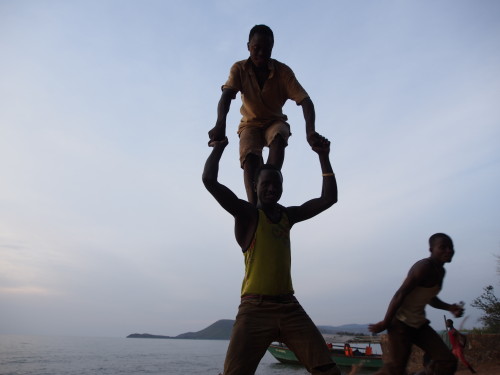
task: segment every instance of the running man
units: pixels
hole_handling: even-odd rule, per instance
[[[428,354],[431,360],[429,367],[434,373],[442,375],[451,375],[455,373],[457,365],[457,360],[437,333],[430,326],[425,314],[425,308],[427,304],[435,308],[449,311],[456,317],[463,316],[464,308],[458,304],[449,304],[440,300],[437,295],[441,290],[445,274],[444,263],[451,263],[454,253],[454,248],[452,240],[449,236],[443,233],[436,233],[429,238],[430,256],[415,263],[411,268],[406,278],[391,300],[384,320],[369,326],[369,330],[374,333],[379,333],[387,329],[388,335],[391,360],[383,365],[385,366],[374,375],[381,375],[385,374],[398,375],[405,374],[407,364],[413,344],[417,345]]]

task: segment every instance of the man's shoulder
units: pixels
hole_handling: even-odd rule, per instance
[[[286,207],[278,203],[279,204],[277,204],[280,210],[284,215],[288,216],[288,207]]]
[[[423,258],[417,261],[415,264],[430,264],[430,262],[431,262],[429,258],[427,257],[428,258]]]
[[[288,71],[293,73],[293,70],[286,64],[275,59],[271,59],[271,62],[276,70]]]
[[[409,274],[415,276],[420,277],[428,273],[431,269],[431,263],[428,258],[424,258],[414,263],[410,269]]]
[[[243,59],[245,60],[241,60],[234,62],[231,68],[232,69],[241,69],[245,70],[246,66],[249,64],[249,60],[247,59]]]
[[[417,269],[422,267],[426,267],[428,265],[427,258],[425,258],[417,261],[412,265],[411,269]]]
[[[286,207],[280,204],[278,204],[282,214],[282,218],[285,222],[288,227],[289,225],[290,229],[292,225],[291,224],[293,217],[293,208],[291,207]]]

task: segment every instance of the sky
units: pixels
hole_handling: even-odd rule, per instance
[[[382,320],[389,302],[413,263],[429,255],[427,240],[432,233],[443,232],[453,237],[456,253],[447,271],[440,299],[450,303],[465,301],[467,319],[456,319],[455,326],[478,327],[482,312],[469,305],[490,284],[500,297],[500,277],[496,256],[500,255],[500,4],[497,0],[347,1],[238,1],[0,0],[0,334],[124,337],[131,333],[174,335],[202,329],[220,319],[235,319],[244,268],[243,256],[234,239],[233,218],[218,205],[201,183],[202,168],[209,152],[207,131],[214,126],[221,85],[226,81],[232,63],[248,58],[246,44],[251,26],[269,24],[275,35],[273,57],[291,67],[315,104],[317,131],[332,141],[331,160],[339,185],[339,201],[331,209],[292,228],[292,274],[296,296],[318,325],[366,324]],[[320,195],[322,179],[318,158],[307,144],[302,109],[289,100],[284,107],[293,131],[285,156],[283,205],[297,205]],[[232,103],[226,124],[229,142],[221,161],[219,179],[241,198],[245,197],[236,130],[240,117],[240,95]],[[427,314],[435,329],[444,329],[443,315],[449,313],[428,307]]]

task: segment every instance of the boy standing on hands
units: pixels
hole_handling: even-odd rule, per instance
[[[320,136],[313,149],[318,154],[323,177],[321,196],[310,200],[299,206],[283,207],[278,203],[283,191],[281,171],[272,165],[264,165],[257,171],[255,189],[257,200],[257,206],[239,198],[225,186],[218,182],[219,161],[228,142],[226,137],[220,141],[212,141],[209,145],[214,148],[206,162],[203,173],[203,184],[224,209],[235,218],[235,237],[243,252],[245,263],[245,273],[241,293],[241,301],[233,328],[224,366],[224,375],[253,375],[268,346],[274,341],[284,342],[295,354],[308,371],[316,375],[340,375],[340,371],[332,360],[328,348],[322,335],[294,296],[291,275],[291,252],[289,231],[294,224],[311,218],[332,206],[337,200],[337,183],[329,160],[330,142],[325,138]]]
[[[401,286],[396,292],[389,305],[384,320],[369,326],[369,330],[374,333],[379,333],[387,329],[389,341],[389,349],[391,360],[384,363],[383,368],[373,375],[401,375],[406,373],[406,368],[413,343],[421,348],[432,360],[429,365],[430,373],[442,375],[451,375],[456,373],[457,360],[440,337],[430,326],[425,314],[425,308],[427,304],[435,308],[449,311],[456,317],[463,316],[464,308],[458,304],[449,304],[440,300],[437,295],[441,289],[445,273],[444,264],[452,261],[454,250],[452,239],[444,233],[436,233],[429,238],[430,256],[415,263],[411,268]]]
[[[228,80],[222,87],[222,94],[218,104],[216,126],[209,131],[210,141],[222,141],[226,135],[226,117],[230,107],[231,100],[235,99],[237,92],[241,92],[242,106],[240,111],[243,116],[239,125],[238,132],[240,139],[240,162],[244,172],[244,180],[248,201],[255,205],[256,197],[253,189],[255,172],[262,163],[262,151],[264,146],[269,147],[268,163],[281,170],[284,159],[285,148],[291,133],[287,118],[281,110],[288,99],[293,100],[302,107],[306,125],[307,140],[311,147],[320,140],[320,136],[315,130],[315,115],[314,106],[309,96],[296,79],[292,70],[286,65],[270,57],[274,43],[273,31],[266,25],[256,25],[251,29],[247,46],[251,56],[246,60],[236,62],[231,68]]]

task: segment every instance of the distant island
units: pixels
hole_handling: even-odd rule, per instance
[[[204,329],[196,332],[189,332],[174,336],[159,335],[146,333],[134,333],[127,336],[127,338],[165,339],[185,339],[208,340],[229,340],[235,320],[223,319],[217,321]],[[368,324],[347,324],[349,325],[333,326],[318,326],[318,328],[322,334],[339,334],[355,336],[358,335],[369,335]]]

